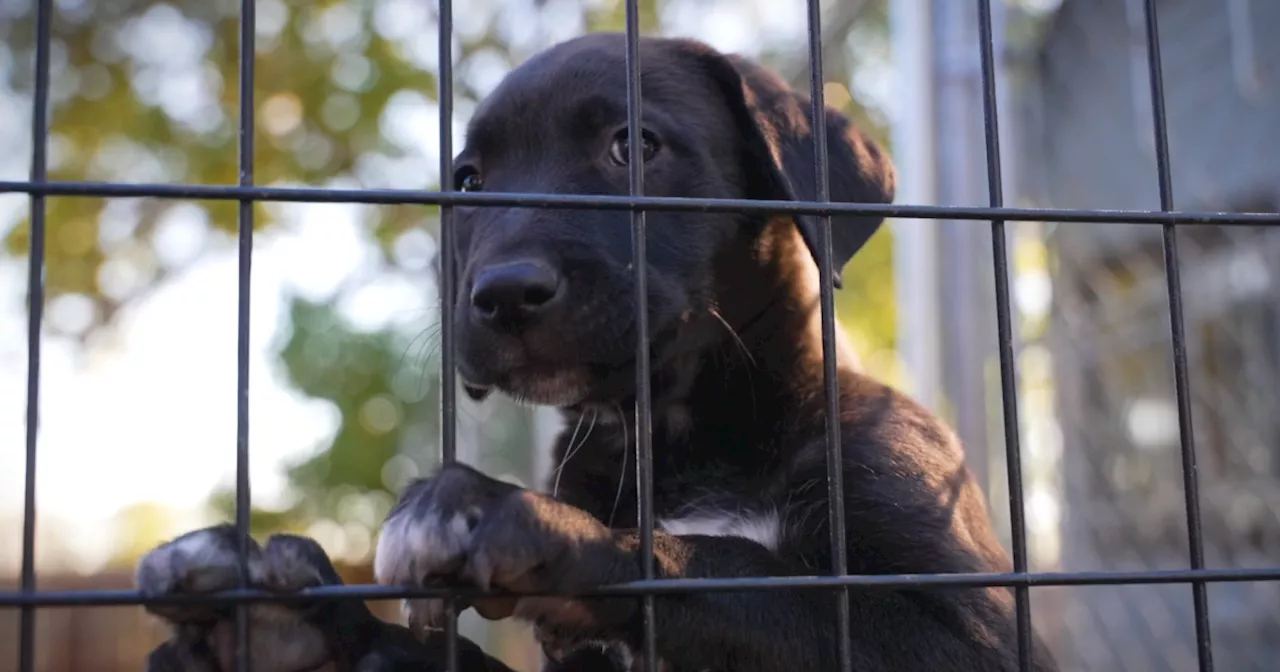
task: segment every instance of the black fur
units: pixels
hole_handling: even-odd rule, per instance
[[[629,212],[461,207],[457,209],[459,372],[477,399],[493,388],[525,401],[559,406],[568,424],[555,449],[557,469],[545,495],[524,491],[457,464],[409,487],[384,525],[376,562],[379,581],[392,584],[450,580],[519,592],[573,592],[641,578],[636,532],[634,393],[636,327]],[[655,533],[656,568],[661,577],[734,577],[823,574],[831,572],[818,292],[817,219],[655,211],[648,215],[655,516],[667,522],[696,517],[754,521],[755,528],[704,534]],[[859,372],[842,338],[838,354],[849,573],[1004,572],[1010,569],[953,433],[924,408]],[[644,169],[649,195],[790,200],[816,196],[809,102],[763,68],[687,40],[644,38],[641,43],[644,127],[655,148]],[[479,108],[458,161],[458,188],[530,193],[626,194],[627,167],[611,160],[613,141],[627,128],[623,35],[593,34],[551,48],[517,68]],[[763,672],[837,670],[834,600],[822,591],[768,591],[656,597],[657,650],[665,671]],[[1015,671],[1017,651],[1011,592],[1005,588],[851,590],[851,648],[856,671]],[[489,619],[513,616],[533,622],[550,660],[545,670],[625,670],[639,650],[640,612],[634,599],[503,598],[472,605]],[[365,610],[299,611],[298,621],[324,634],[331,669],[438,669],[441,649],[438,632],[417,644],[400,627],[376,622]],[[889,159],[835,110],[827,110],[832,200],[883,203],[893,199],[894,173]],[[876,218],[836,217],[833,222],[834,276],[879,227]],[[464,670],[507,669],[464,641]],[[408,604],[414,629],[436,624],[438,603]],[[143,564],[172,566],[173,546],[156,549]],[[1045,647],[1036,639],[1034,670],[1056,669]],[[140,584],[154,591],[173,590],[174,581],[158,581],[140,569]],[[218,561],[184,564],[187,575],[213,571]]]

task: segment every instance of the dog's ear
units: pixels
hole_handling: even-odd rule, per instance
[[[742,155],[740,160],[745,174],[748,198],[767,200],[817,200],[817,170],[811,122],[812,106],[808,98],[795,93],[779,76],[741,57],[721,55],[708,47],[696,49],[696,55],[726,101],[737,127]],[[895,173],[890,157],[873,141],[862,134],[844,115],[828,106],[826,113],[826,138],[829,172],[829,201],[886,204],[894,201]],[[833,271],[832,281],[837,288],[842,286],[842,268],[878,229],[884,218],[873,216],[836,216],[832,217]],[[820,253],[820,217],[799,214],[795,218],[804,241],[816,262]]]

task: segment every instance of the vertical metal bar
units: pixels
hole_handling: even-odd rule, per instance
[[[442,412],[441,445],[443,462],[453,462],[456,458],[456,383],[454,327],[455,276],[454,267],[456,260],[453,224],[453,207],[442,204],[440,214],[441,266],[440,290],[442,333]],[[440,191],[454,191],[452,138],[453,90],[452,37],[453,31],[452,0],[440,0],[438,22],[439,63],[438,82]]]
[[[250,542],[251,496],[249,470],[249,369],[251,270],[254,229],[254,201],[242,198],[238,204],[238,305],[236,468],[236,525],[239,542],[239,584],[242,589],[250,585],[247,561]],[[256,11],[255,0],[241,0],[239,67],[239,185],[243,187],[254,185],[255,125],[255,69]],[[249,606],[238,605],[236,611],[235,661],[238,672],[248,672],[251,666],[250,645]]]
[[[1198,473],[1189,385],[1187,354],[1176,230],[1172,223],[1162,224],[1162,238],[1169,305],[1175,381],[1188,534],[1191,569],[1204,569],[1204,559],[1198,481]],[[1145,7],[1149,74],[1161,211],[1172,211],[1174,207],[1157,13],[1154,0],[1146,0]],[[1211,672],[1213,668],[1211,636],[1205,581],[1193,581],[1192,586],[1198,660],[1200,672]]]
[[[821,216],[820,221],[819,287],[821,335],[826,413],[825,431],[832,567],[834,575],[847,575],[846,527],[843,483],[843,456],[840,427],[840,404],[837,365],[833,276],[835,272],[831,220],[830,216]],[[829,169],[821,37],[821,10],[818,0],[807,0],[808,18],[808,56],[810,72],[810,93],[812,108],[812,137],[814,141],[816,181],[816,200],[823,203],[829,200]],[[852,672],[852,652],[850,648],[850,609],[848,587],[835,590],[837,617],[837,652],[841,672]]]
[[[441,454],[443,463],[455,462],[457,453],[457,406],[456,397],[455,334],[456,252],[454,238],[453,208],[449,206],[440,206],[440,275],[439,284],[441,313]],[[452,50],[453,18],[451,0],[439,0],[438,13],[438,75],[439,143],[439,186],[441,191],[453,191],[455,186],[453,176],[452,120],[454,99]],[[445,611],[446,671],[456,672],[458,668],[457,610],[454,598],[446,598]]]
[[[1014,572],[1027,573],[1027,548],[1017,398],[1016,365],[1014,355],[1009,284],[1009,267],[1004,220],[994,218],[991,224],[1002,398],[1004,435],[1006,450]],[[1001,165],[993,35],[990,0],[979,0],[979,23],[987,172],[989,199],[991,207],[1003,207],[1003,183]],[[1015,589],[1018,646],[1020,670],[1030,671],[1032,663],[1032,632],[1028,587],[1020,584]]]
[[[36,466],[38,444],[41,337],[44,301],[45,226],[46,198],[33,193],[29,200],[30,245],[28,267],[28,338],[25,445],[24,513],[20,586],[23,593],[33,593],[35,588]],[[47,149],[49,132],[50,46],[51,38],[52,0],[40,0],[36,6],[35,66],[31,129],[32,144],[31,181],[38,184],[47,181]],[[24,606],[20,612],[18,666],[19,672],[32,672],[35,668],[35,606]]]
[[[635,408],[637,451],[637,491],[642,577],[647,580],[654,577],[653,548],[652,438],[651,433],[651,376],[649,354],[649,322],[647,294],[646,212],[636,209],[632,214],[632,235],[636,304],[636,370],[637,374]],[[644,187],[642,127],[641,122],[642,110],[639,9],[637,0],[627,0],[625,5],[626,39],[629,193],[633,196],[643,196]],[[643,662],[645,672],[658,672],[654,597],[647,593],[642,599],[643,637]]]

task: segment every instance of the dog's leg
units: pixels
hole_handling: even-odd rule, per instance
[[[382,527],[375,560],[375,575],[380,584],[417,586],[431,581],[456,580],[478,586],[516,592],[567,592],[599,584],[592,574],[561,571],[578,567],[599,573],[618,557],[611,531],[588,514],[538,494],[489,477],[465,465],[455,463],[441,467],[435,476],[410,484]],[[561,626],[565,633],[588,640],[595,631],[594,616],[581,608],[579,602],[548,597],[486,598],[472,605],[486,618],[504,618],[517,612],[531,621],[545,611],[547,627]],[[412,628],[427,628],[437,626],[443,613],[440,600],[411,600],[406,604]],[[594,611],[630,600],[601,600]],[[554,651],[554,641],[543,639],[543,645]],[[575,615],[587,617],[588,621],[573,623]]]
[[[454,464],[408,488],[384,525],[375,566],[380,583],[419,585],[431,579],[454,579],[511,592],[573,595],[598,586],[640,579],[636,536],[614,532],[585,512],[554,499],[492,479],[467,466]],[[830,670],[834,664],[831,618],[810,594],[770,592],[705,594],[658,597],[658,651],[669,670]],[[636,652],[639,633],[637,599],[530,596],[479,600],[474,606],[486,618],[516,617],[533,623],[548,655],[572,670],[578,648],[598,642],[621,643]],[[789,570],[772,552],[754,541],[730,537],[676,537],[655,532],[658,575],[664,577],[744,577],[788,574]],[[431,600],[410,603],[411,623],[430,625],[438,621],[441,605]]]
[[[419,642],[405,628],[377,620],[362,602],[349,600],[311,600],[286,604],[255,603],[250,606],[250,656],[253,669],[263,672],[325,672],[340,670],[374,672],[443,670],[443,643],[431,638]],[[233,526],[222,525],[190,532],[149,552],[139,563],[135,577],[139,591],[149,597],[207,594],[236,588],[238,580],[238,536]],[[158,672],[216,672],[234,669],[235,607],[228,605],[180,604],[149,604],[146,609],[169,624],[173,635],[149,655],[148,669]],[[322,548],[310,538],[276,534],[263,547],[250,540],[247,558],[250,587],[286,594],[317,586],[341,585],[342,581]],[[460,660],[463,672],[510,672],[508,668],[490,659],[472,643],[460,637]]]

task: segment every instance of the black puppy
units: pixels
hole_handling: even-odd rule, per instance
[[[635,503],[635,301],[628,212],[467,207],[457,209],[459,371],[473,397],[495,389],[527,402],[559,406],[569,424],[554,449],[558,465],[545,495],[519,489],[459,464],[408,487],[382,529],[374,567],[380,584],[415,585],[444,578],[506,591],[575,594],[596,586],[640,579]],[[820,277],[814,260],[820,235],[816,218],[657,212],[649,214],[649,321],[651,332],[656,571],[661,578],[819,575],[831,571],[819,308]],[[514,70],[475,112],[454,178],[458,190],[566,194],[626,194],[629,141],[640,141],[649,195],[790,200],[816,197],[809,102],[763,68],[688,40],[642,39],[643,136],[628,138],[623,35],[593,34],[550,48]],[[838,351],[849,573],[1002,572],[1011,569],[952,431],[916,403],[858,372],[842,339]],[[835,671],[838,638],[833,597],[820,591],[770,591],[663,596],[656,599],[657,650],[666,671]],[[1004,588],[936,589],[850,590],[852,652],[856,671],[1014,671],[1017,658],[1011,592]],[[253,646],[257,669],[437,669],[440,657],[438,601],[407,603],[412,628],[429,631],[422,644],[356,605],[314,604],[302,609],[255,607]],[[532,622],[548,656],[547,670],[628,670],[639,664],[640,618],[637,599],[534,598],[485,600],[472,605],[487,618],[515,617]],[[154,551],[142,561],[137,579],[145,592],[206,591],[234,584],[234,533],[224,527],[194,532]],[[890,160],[836,111],[827,111],[832,200],[883,203],[893,200],[894,175]],[[306,540],[285,536],[254,557],[254,583],[276,591],[338,582],[322,550]],[[229,612],[155,611],[183,628],[152,657],[157,669],[200,659],[225,668]],[[878,229],[880,218],[838,217],[832,223],[837,270]],[[464,670],[507,669],[463,641]],[[1055,669],[1043,644],[1035,641],[1035,670]]]

